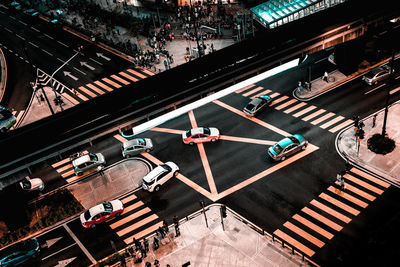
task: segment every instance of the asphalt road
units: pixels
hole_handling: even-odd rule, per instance
[[[249,90],[232,94],[194,110],[192,114],[184,114],[138,136],[153,138],[155,148],[151,155],[161,161],[173,161],[180,167],[182,175],[208,192],[212,192],[215,183],[215,200],[225,204],[264,229],[271,233],[279,229],[295,214],[301,214],[303,208],[307,206],[330,186],[338,187],[334,184],[337,173],[344,169],[344,162],[335,150],[334,141],[338,132],[329,132],[335,126],[321,127],[325,121],[316,121],[329,113],[335,113],[328,120],[341,116],[346,120],[356,115],[363,117],[384,107],[386,93],[385,86],[368,86],[358,79],[315,99],[293,112],[284,112],[289,108],[295,106],[298,102],[279,108],[281,104],[293,99],[292,92],[298,81],[307,74],[308,64],[312,64],[312,77],[320,77],[324,71],[336,68],[326,60],[328,53],[320,53],[310,58],[299,67],[257,83],[264,90],[272,90],[269,94],[280,93],[274,99],[285,96],[289,97],[265,111],[252,120],[241,115],[241,110],[249,102]],[[129,243],[134,235],[152,227],[164,218],[171,221],[174,214],[181,218],[199,209],[201,201],[205,201],[206,205],[213,202],[204,191],[196,190],[178,178],[170,180],[158,193],[149,193],[142,190],[135,192],[135,200],[126,203],[126,207],[134,207],[119,220],[128,218],[140,210],[136,205],[141,201],[150,211],[115,227],[112,222],[92,229],[83,229],[78,219],[68,222],[67,227],[60,227],[39,237],[43,244],[49,239],[63,236],[58,245],[44,250],[41,256],[44,266],[56,265],[58,262],[76,257],[71,266],[78,266],[80,262],[88,263],[90,255],[97,260],[112,252],[114,246],[119,249],[125,246],[124,240]],[[318,252],[311,258],[325,266],[347,265],[381,260],[382,255],[392,255],[393,249],[377,250],[370,243],[389,245],[399,233],[394,229],[400,209],[398,188],[391,187],[373,201],[346,225],[335,217],[330,220],[344,227],[332,239],[326,240],[316,235],[326,243],[322,248],[317,248],[303,237],[294,234],[294,237]],[[280,140],[285,132],[292,134],[299,133],[305,136],[311,145],[306,149],[307,154],[301,157],[294,156],[281,163],[272,163],[267,158],[267,145],[259,143]],[[183,145],[179,132],[192,128],[193,118],[199,126],[217,127],[225,137],[215,143],[204,144],[204,149],[211,172],[211,178],[197,146]],[[120,148],[121,142],[111,136],[93,143],[91,147],[81,148],[93,152],[103,152],[109,165],[122,159]],[[45,169],[43,165],[37,170],[51,189],[67,182],[49,164]],[[310,119],[305,119],[306,115],[294,116],[296,112],[311,106],[326,111]],[[248,180],[267,170],[273,170],[255,181]],[[319,200],[332,209],[340,210],[331,203]],[[65,232],[68,227],[76,238],[75,243],[71,241],[71,234]],[[391,96],[391,102],[399,99],[399,92]],[[317,223],[310,215],[302,214],[308,220]],[[56,182],[52,185],[46,177],[52,177]],[[62,248],[69,253],[57,253]],[[156,216],[155,220],[147,221],[151,216]],[[399,87],[398,83],[389,88]],[[324,225],[325,230],[333,231]],[[83,252],[83,246],[89,254]],[[320,213],[328,217],[326,212]],[[269,127],[266,123],[277,128]]]

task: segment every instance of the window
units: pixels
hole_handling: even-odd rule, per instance
[[[105,211],[107,212],[111,212],[113,211],[113,207],[111,203],[109,202],[104,202],[103,205]]]
[[[208,128],[203,128],[203,133],[207,135],[210,135],[211,133],[210,129]]]

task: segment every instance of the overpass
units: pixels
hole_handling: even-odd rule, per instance
[[[255,38],[243,41],[232,46],[170,70],[148,78],[108,94],[100,96],[67,110],[0,136],[1,155],[0,160],[0,188],[17,181],[22,175],[17,172],[26,171],[31,166],[53,157],[66,157],[70,150],[112,132],[139,125],[149,119],[215,92],[291,60],[362,36],[370,29],[383,24],[390,19],[399,16],[399,11],[391,0],[380,0],[380,8],[373,6],[362,6],[365,1],[353,0],[320,12],[296,22],[265,31],[261,31]]]

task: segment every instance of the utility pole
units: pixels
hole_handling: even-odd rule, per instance
[[[386,134],[386,126],[387,120],[388,110],[390,95],[390,86],[387,86],[387,90],[385,108],[384,119],[383,123],[382,132],[382,137],[384,138]],[[390,72],[389,79],[391,85],[394,78],[393,66],[395,55],[395,49],[393,48],[392,54],[392,58],[390,61]]]
[[[202,201],[201,199],[200,204],[202,208],[203,213],[205,218],[206,226],[208,229],[208,223],[205,210],[205,204],[203,200]]]

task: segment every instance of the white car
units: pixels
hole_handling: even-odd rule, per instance
[[[42,191],[44,188],[44,182],[39,178],[34,178],[32,179],[27,176],[26,178],[19,183],[22,189],[28,191],[32,191],[37,190]]]
[[[92,228],[101,223],[111,219],[114,217],[118,216],[123,212],[124,208],[123,204],[119,199],[107,202],[104,202],[91,208],[80,215],[80,220],[83,227],[88,228]]]
[[[150,192],[157,191],[158,191],[164,183],[165,183],[171,178],[177,175],[179,170],[178,166],[175,163],[171,162],[167,162],[165,163],[160,165],[155,168],[142,178],[143,183],[142,188]]]
[[[104,156],[100,153],[89,153],[79,157],[72,161],[72,164],[74,168],[74,171],[77,176],[81,176],[84,172],[89,171],[98,167],[99,166],[104,166],[106,163]]]

